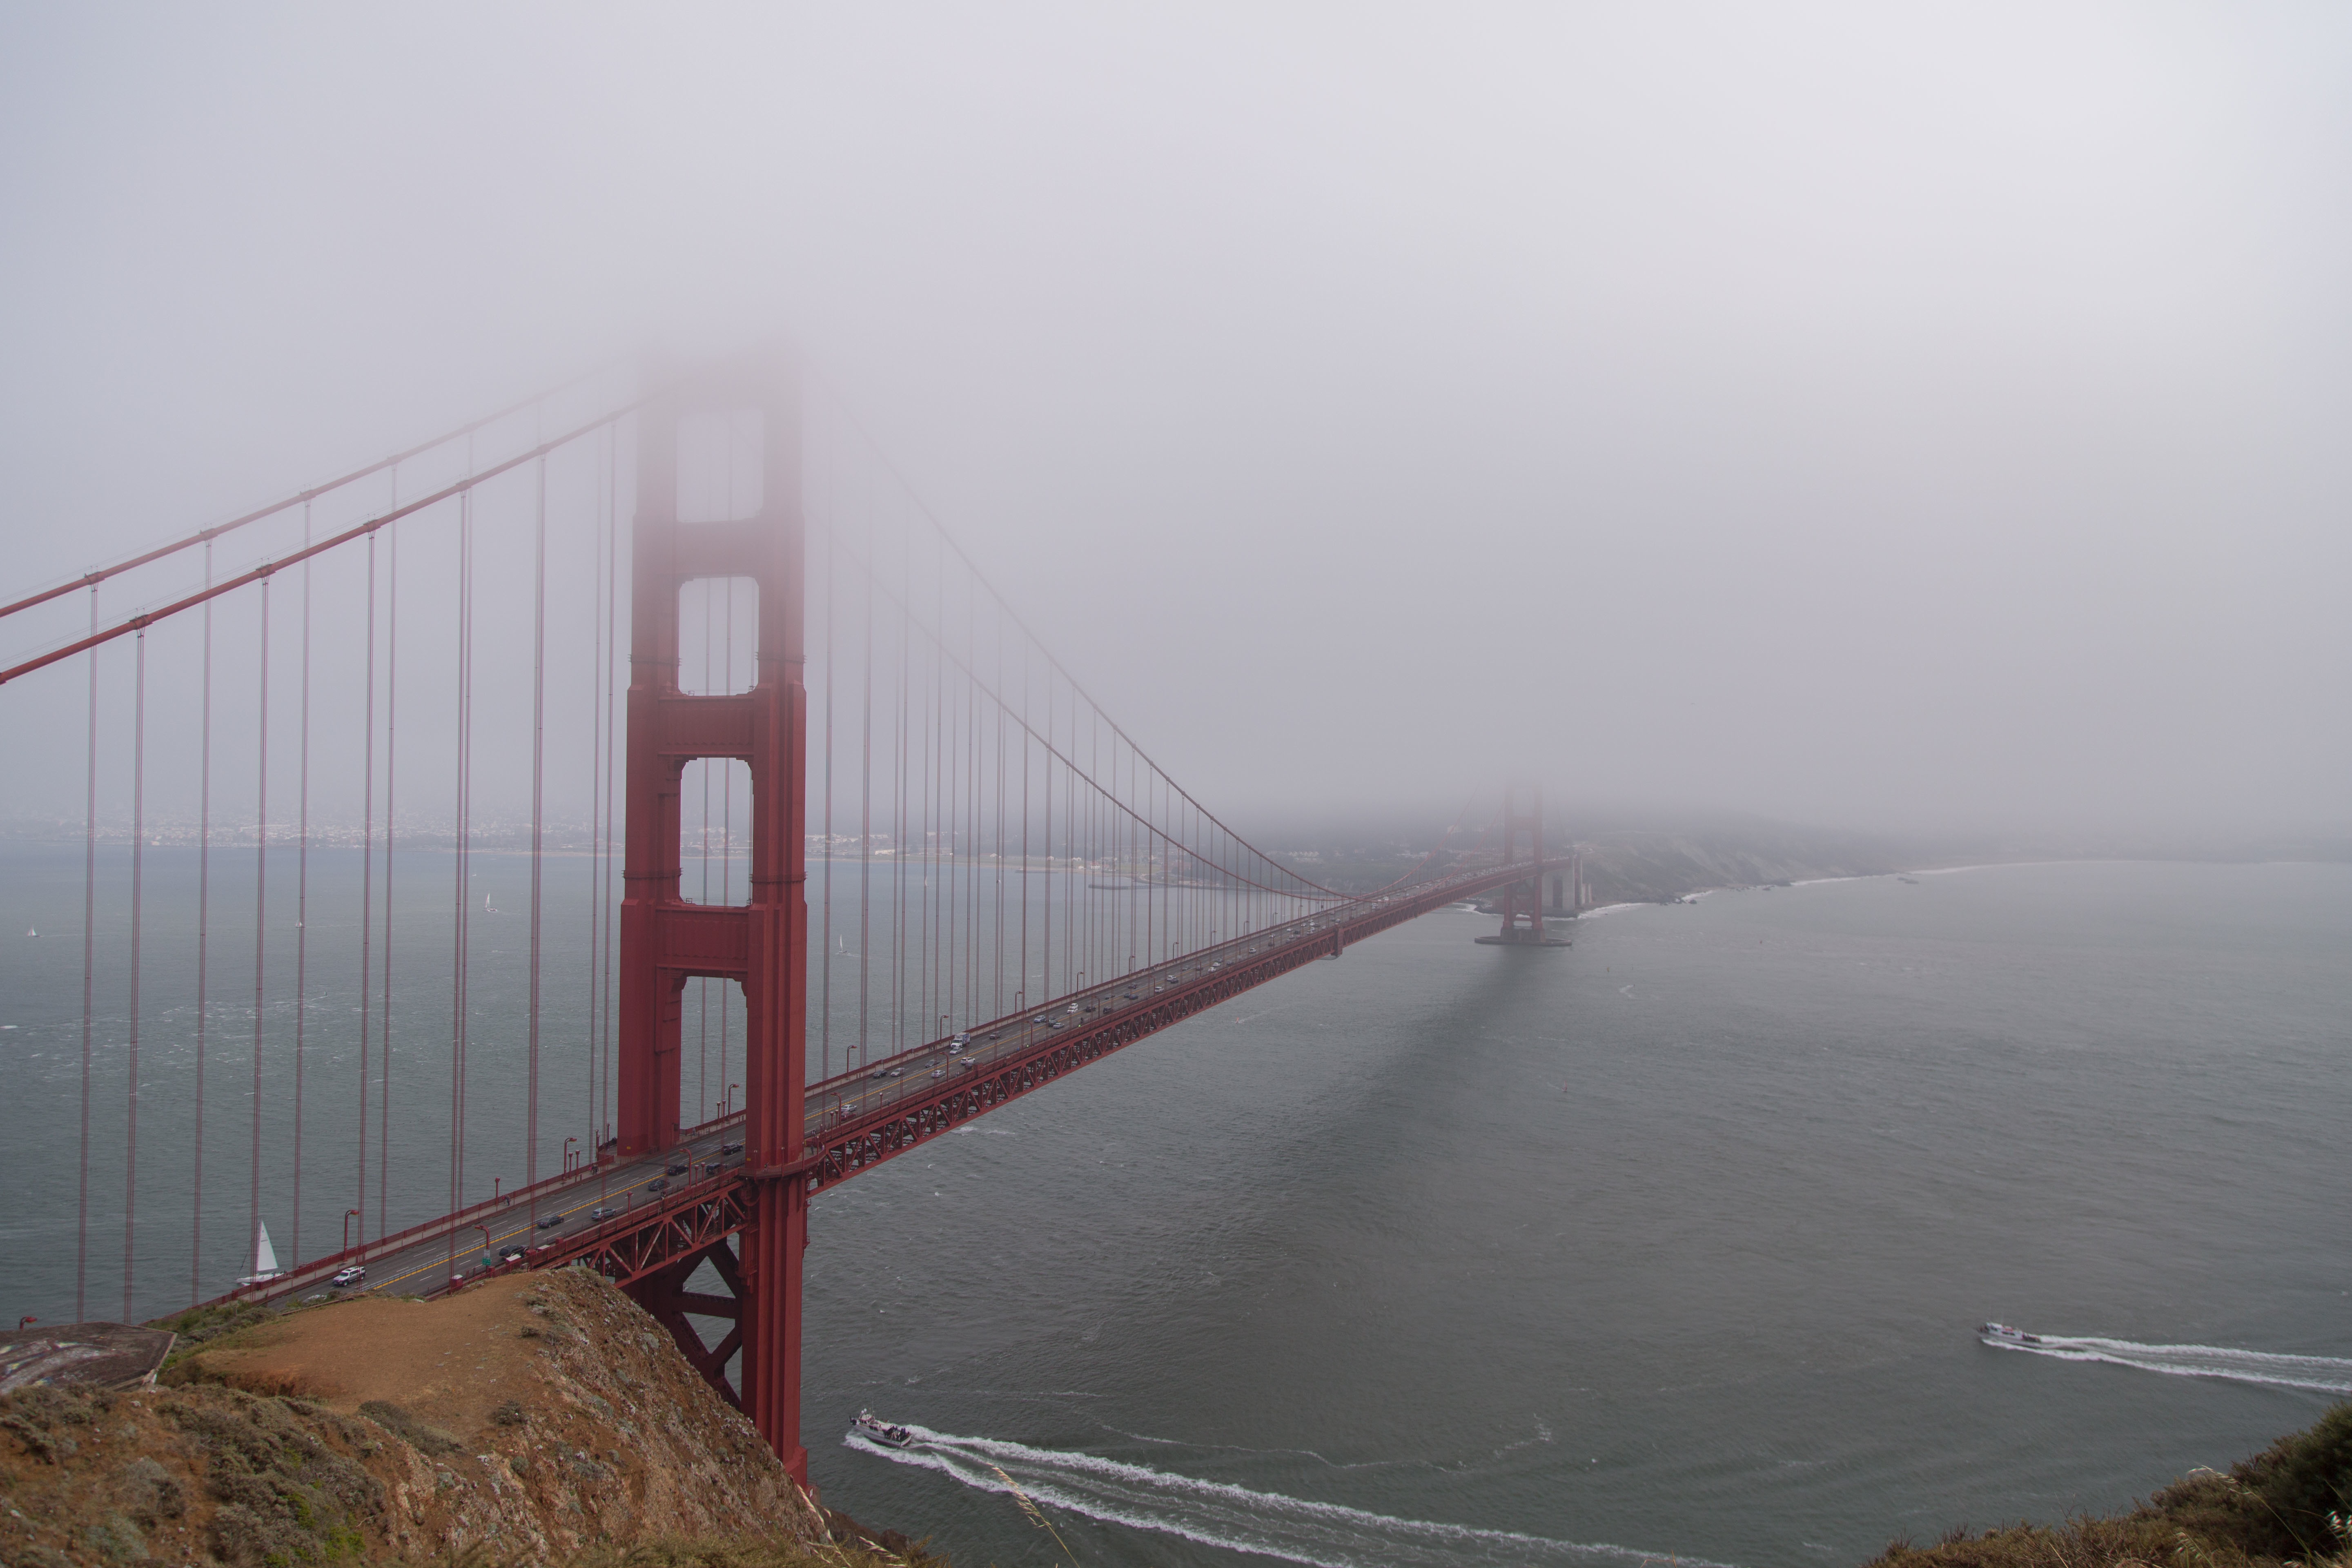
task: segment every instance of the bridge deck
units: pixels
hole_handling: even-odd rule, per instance
[[[1358,901],[1171,960],[970,1030],[968,1044],[949,1036],[808,1086],[805,1154],[799,1165],[818,1192],[1139,1039],[1395,925],[1566,861],[1480,869]],[[705,1247],[742,1226],[741,1185],[785,1172],[744,1169],[738,1113],[688,1131],[676,1147],[633,1161],[587,1168],[302,1268],[234,1295],[279,1301],[344,1293],[328,1281],[346,1263],[363,1263],[368,1276],[357,1289],[430,1296],[489,1270],[587,1260],[623,1283],[660,1268],[683,1247]],[[523,1254],[515,1265],[496,1261],[511,1250]]]

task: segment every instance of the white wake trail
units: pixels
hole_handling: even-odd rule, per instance
[[[2074,1361],[2099,1362],[2171,1375],[2206,1377],[2326,1393],[2352,1394],[2352,1359],[2286,1354],[2203,1345],[2152,1344],[2095,1337],[2072,1337],[2039,1334],[2032,1344],[1982,1336],[1982,1342],[1999,1348]]]
[[[1041,1449],[1013,1442],[950,1435],[910,1425],[915,1441],[906,1449],[885,1447],[851,1434],[844,1445],[896,1462],[939,1470],[976,1489],[1006,1494],[1008,1480],[1034,1501],[1097,1520],[1173,1535],[1197,1542],[1323,1568],[1590,1568],[1596,1563],[1682,1564],[1691,1568],[1728,1568],[1705,1560],[1638,1551],[1612,1544],[1567,1542],[1520,1533],[1404,1519],[1203,1480],[1081,1453]]]

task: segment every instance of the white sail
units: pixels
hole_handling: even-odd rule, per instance
[[[255,1247],[255,1273],[257,1278],[273,1277],[281,1271],[267,1231],[266,1221],[258,1226]]]

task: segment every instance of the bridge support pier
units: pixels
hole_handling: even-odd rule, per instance
[[[746,1007],[744,1163],[751,1172],[793,1172],[803,1152],[806,1016],[804,562],[797,381],[788,365],[772,360],[730,365],[658,386],[638,414],[637,498],[632,549],[631,679],[626,705],[625,889],[620,922],[615,1154],[623,1160],[674,1146],[680,1131],[682,991],[695,976],[739,981]],[[785,1173],[755,1183],[739,1258],[722,1244],[695,1253],[630,1286],[707,1378],[724,1389],[724,1366],[740,1347],[740,1391],[727,1391],[804,1486],[807,1458],[799,1439],[801,1254],[806,1241],[804,1176]],[[687,763],[732,758],[749,766],[751,788],[749,904],[733,907],[691,903],[681,896],[680,791]],[[679,689],[679,597],[690,582],[748,578],[758,594],[753,683],[748,691],[688,694]],[[704,1346],[687,1312],[733,1317],[736,1326],[718,1348]],[[688,1291],[686,1280],[704,1260],[719,1268],[733,1300]],[[718,471],[681,471],[681,446],[699,458]],[[748,431],[757,468],[743,463]],[[700,440],[681,443],[689,422]]]
[[[684,1356],[724,1400],[740,1409],[741,1398],[725,1378],[726,1367],[742,1345],[743,1280],[733,1249],[723,1240],[705,1250],[687,1257],[624,1288],[671,1334]],[[687,1289],[688,1281],[705,1261],[713,1264],[730,1293],[723,1297]],[[688,1318],[688,1314],[732,1320],[735,1325],[715,1347],[708,1345]]]

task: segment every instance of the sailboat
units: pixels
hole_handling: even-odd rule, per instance
[[[284,1272],[279,1267],[267,1231],[266,1222],[262,1222],[257,1228],[254,1252],[255,1272],[237,1280],[239,1287],[262,1284],[280,1278]]]

